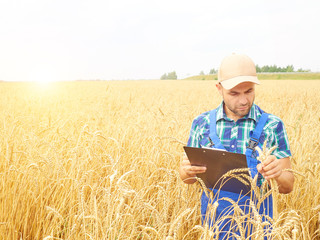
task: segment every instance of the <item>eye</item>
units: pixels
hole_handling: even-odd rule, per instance
[[[253,90],[253,88],[250,88],[250,89],[245,92],[247,93],[251,93]]]

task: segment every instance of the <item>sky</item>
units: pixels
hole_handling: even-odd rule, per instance
[[[159,79],[164,73],[175,71],[180,79],[202,72],[207,73],[213,68],[218,68],[222,58],[234,52],[246,54],[259,66],[276,64],[281,67],[292,65],[297,69],[302,68],[320,72],[320,13],[320,1],[270,0],[218,0],[163,0],[159,1],[149,0],[0,0],[0,80],[11,81],[95,80]]]

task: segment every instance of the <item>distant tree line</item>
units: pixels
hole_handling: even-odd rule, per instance
[[[293,65],[289,65],[285,67],[279,67],[276,65],[265,65],[261,67],[258,65],[256,65],[256,71],[257,73],[270,72],[310,72],[312,71],[308,69],[304,69],[300,68],[299,69],[295,71],[294,67]],[[209,72],[209,74],[216,74],[218,71],[214,68],[212,68]],[[202,72],[201,70],[200,75],[204,75],[203,70]]]
[[[210,70],[208,74],[210,75],[218,73],[216,72],[218,71],[214,68]],[[205,75],[204,71],[200,71],[199,75]]]
[[[312,70],[299,68],[296,72],[293,65],[289,65],[285,67],[279,67],[276,65],[265,65],[261,67],[258,65],[256,65],[256,72],[259,73],[279,73],[284,72],[282,73],[299,72],[312,72],[310,71]],[[177,75],[175,71],[171,71],[173,72],[166,73],[162,75],[160,79],[163,80],[164,80],[168,79],[173,80],[177,79]],[[217,74],[218,70],[214,68],[211,68],[208,74],[210,75]],[[200,71],[199,75],[205,75],[204,71]]]
[[[301,68],[300,68],[296,71],[294,70],[294,66],[293,65],[289,65],[285,67],[279,67],[275,65],[267,65],[260,67],[257,64],[256,66],[256,72],[260,73],[264,72],[309,72],[312,70],[305,70]]]
[[[167,73],[166,73],[162,75],[160,79],[163,80],[168,80],[166,79],[170,80],[168,79],[172,80],[176,80],[177,79],[177,75],[175,71]]]

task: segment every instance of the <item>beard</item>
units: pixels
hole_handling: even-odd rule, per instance
[[[225,105],[228,109],[230,111],[235,115],[242,118],[242,117],[246,116],[249,112],[253,104],[253,100],[251,103],[243,104],[245,105],[241,104],[235,106],[231,106],[231,105],[226,103],[225,101],[224,103]]]
[[[231,108],[227,106],[229,110],[235,114],[236,115],[240,117],[242,117],[246,116],[249,112],[251,108],[252,104],[251,103],[251,107],[248,103],[247,105],[243,105],[233,108]],[[245,108],[244,110],[238,109],[240,108]]]

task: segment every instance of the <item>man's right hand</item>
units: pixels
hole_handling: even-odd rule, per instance
[[[192,166],[190,162],[185,154],[181,162],[180,167],[179,174],[180,172],[180,177],[184,182],[188,184],[192,184],[196,181],[195,176],[196,178],[196,174],[204,173],[206,171],[206,167],[204,166]]]

